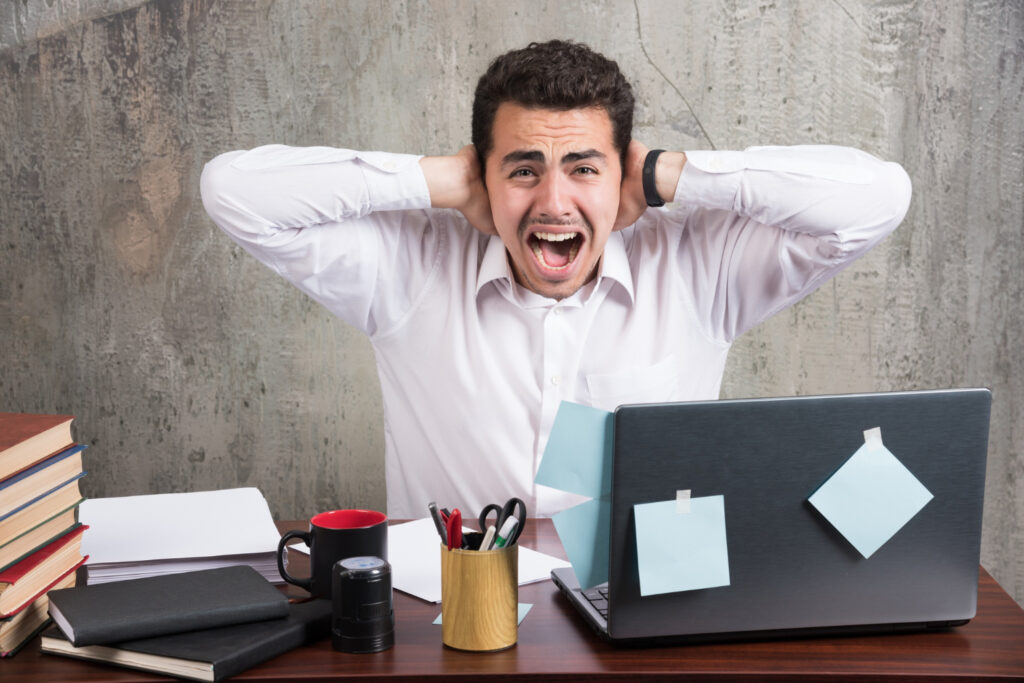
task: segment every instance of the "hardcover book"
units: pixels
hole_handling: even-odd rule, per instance
[[[16,614],[0,619],[0,657],[8,657],[14,655],[30,640],[45,628],[50,621],[47,611],[48,607],[48,599],[46,595],[42,595]],[[63,578],[56,584],[55,588],[64,588],[74,586],[76,578],[72,572]]]
[[[0,412],[0,481],[17,472],[49,456],[57,453],[72,445],[71,424],[74,418],[67,415],[47,415]]]
[[[76,508],[83,501],[77,478],[14,512],[0,519],[0,545],[4,545],[11,540],[25,533],[39,524],[40,520],[48,519],[70,508]]]
[[[15,513],[70,482],[83,476],[81,452],[86,446],[76,445],[44,460],[0,482],[0,520]]]
[[[235,566],[78,587],[49,592],[50,614],[73,646],[106,644],[254,621],[285,617],[288,613],[287,597],[248,565]]]
[[[200,681],[218,681],[237,674],[287,651],[327,636],[330,629],[332,606],[330,600],[311,600],[307,602],[290,605],[288,617],[125,642],[114,645],[93,645],[76,648],[68,642],[59,629],[53,628],[43,631],[41,652],[113,664],[120,666]]]
[[[20,561],[54,540],[62,536],[77,525],[76,519],[75,508],[71,507],[47,519],[42,520],[33,527],[16,537],[0,544],[0,572]]]
[[[80,554],[82,535],[87,526],[82,525],[73,530],[0,573],[0,618],[15,614],[41,595],[50,589],[84,562]]]

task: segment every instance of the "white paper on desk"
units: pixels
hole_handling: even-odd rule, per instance
[[[259,489],[253,487],[211,491],[146,495],[85,500],[79,507],[79,521],[90,526],[83,535],[81,553],[88,556],[87,565],[209,557],[275,552],[280,535],[274,523],[266,501]]]
[[[432,519],[428,517],[420,520],[390,526],[388,530],[388,558],[392,571],[392,584],[394,588],[431,602],[437,603],[441,601],[440,539]],[[519,585],[550,579],[551,569],[568,566],[568,562],[520,545],[518,552],[518,569]]]

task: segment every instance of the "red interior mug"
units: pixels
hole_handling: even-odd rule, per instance
[[[339,560],[357,556],[375,556],[387,561],[387,516],[382,512],[358,509],[346,509],[319,513],[311,518],[308,532],[293,530],[286,532],[279,542],[277,557],[279,571],[284,580],[307,590],[315,597],[331,598],[331,573],[333,565]],[[311,575],[306,578],[295,577],[289,574],[284,566],[285,547],[291,538],[302,539],[310,548]]]

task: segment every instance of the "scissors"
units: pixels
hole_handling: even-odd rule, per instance
[[[462,548],[462,518],[460,510],[456,507],[445,520],[445,524],[447,537],[447,546],[449,550]]]
[[[510,545],[516,542],[525,524],[526,516],[526,507],[524,501],[517,497],[512,497],[502,507],[493,502],[485,506],[481,512],[478,519],[481,531],[486,532],[489,525],[488,518],[491,513],[496,514],[495,529],[500,531],[508,518],[515,516],[519,523],[505,544]]]

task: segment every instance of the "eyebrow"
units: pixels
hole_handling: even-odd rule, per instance
[[[545,156],[541,151],[535,150],[517,150],[507,154],[502,158],[501,165],[503,167],[507,165],[526,161],[533,162],[545,162]],[[571,152],[563,156],[561,160],[561,164],[572,163],[587,159],[598,159],[603,161],[607,158],[605,154],[595,149],[590,149],[578,152]]]
[[[574,152],[564,155],[562,159],[562,163],[572,163],[583,160],[590,159],[597,159],[603,161],[606,159],[606,155],[603,153],[595,149],[591,149],[579,152]]]

